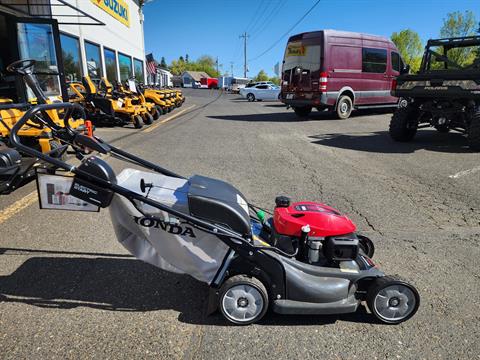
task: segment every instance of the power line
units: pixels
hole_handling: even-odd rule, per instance
[[[263,9],[262,13],[257,14],[259,15],[259,16],[255,22],[252,25],[249,31],[247,28],[247,30],[248,32],[253,33],[255,32],[255,28],[257,28],[257,25],[262,26],[262,21],[266,20],[267,18],[264,19],[264,15],[268,14],[267,13],[267,10],[269,10],[270,4],[268,1],[266,6],[265,9]],[[273,4],[272,2],[273,7],[275,6],[274,2]]]
[[[254,61],[261,57],[271,50],[286,36],[312,11],[319,4],[321,0],[317,0],[315,3],[301,18],[286,32],[275,42],[267,49],[259,55],[252,59],[249,59],[249,61]]]
[[[286,0],[283,0],[279,1],[276,7],[272,8],[272,12],[268,15],[267,19],[268,19],[258,30],[256,34],[252,37],[252,41],[262,34],[264,30],[268,27],[278,14],[281,9],[285,4]]]

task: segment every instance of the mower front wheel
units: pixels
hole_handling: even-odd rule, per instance
[[[144,125],[142,117],[139,115],[135,115],[133,119],[133,123],[135,128],[138,129],[142,128]]]
[[[220,289],[219,305],[220,311],[225,319],[234,324],[241,325],[248,325],[257,322],[263,318],[267,311],[269,302],[268,295],[266,288],[258,279],[244,275],[237,275],[230,278],[224,283]]]
[[[407,320],[413,316],[418,310],[420,303],[420,297],[415,287],[405,282],[389,276],[385,276],[374,280],[367,293],[367,304],[370,310],[376,318],[382,322],[389,324],[398,324]]]
[[[153,123],[154,119],[152,115],[150,113],[146,112],[143,117],[143,120],[144,124],[149,125],[151,125]]]

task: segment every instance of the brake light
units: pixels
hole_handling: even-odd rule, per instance
[[[328,76],[328,72],[322,72],[320,73],[319,84],[319,91],[326,91],[327,89]]]
[[[397,81],[396,78],[393,78],[392,80],[391,89],[392,91],[396,90],[397,85]]]

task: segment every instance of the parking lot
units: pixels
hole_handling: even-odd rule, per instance
[[[142,131],[126,128],[101,128],[96,133],[118,146],[187,176],[196,173],[223,179],[235,185],[255,204],[272,209],[276,195],[287,195],[296,200],[305,199],[324,202],[348,214],[358,226],[359,230],[373,238],[376,246],[375,260],[386,273],[395,274],[412,282],[419,290],[422,301],[417,316],[398,326],[379,325],[364,309],[350,315],[296,317],[268,314],[260,324],[244,327],[228,326],[219,315],[205,316],[207,286],[189,277],[165,272],[131,257],[116,240],[107,209],[97,213],[60,212],[38,209],[34,182],[0,200],[0,352],[3,358],[172,358],[185,359],[322,358],[331,359],[400,358],[415,359],[449,358],[479,358],[480,254],[480,171],[479,154],[470,151],[463,137],[458,133],[442,134],[430,129],[420,130],[413,143],[394,143],[387,133],[391,113],[362,111],[345,120],[337,120],[327,113],[314,112],[309,120],[300,120],[279,102],[247,102],[235,95],[200,89],[184,91],[187,100],[183,106]],[[117,171],[119,162],[111,161]]]

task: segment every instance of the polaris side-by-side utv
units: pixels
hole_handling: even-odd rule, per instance
[[[69,195],[99,207],[109,207],[113,225],[118,239],[125,248],[141,260],[168,271],[190,275],[210,286],[209,310],[213,312],[218,309],[228,322],[245,325],[259,321],[269,309],[281,314],[334,314],[355,312],[363,301],[380,322],[398,324],[412,317],[419,307],[420,299],[418,292],[412,285],[384,274],[373,262],[374,246],[372,241],[356,232],[356,227],[349,218],[327,205],[308,201],[292,202],[285,196],[276,197],[273,216],[268,218],[265,211],[248,202],[243,194],[233,186],[223,181],[198,175],[187,178],[111,145],[96,136],[87,136],[71,129],[67,117],[64,128],[46,118],[38,118],[34,115],[48,109],[63,108],[66,115],[82,110],[79,105],[70,103],[34,106],[12,129],[12,143],[20,150],[73,175]],[[35,121],[40,125],[51,128],[53,134],[63,143],[71,145],[82,162],[77,166],[49,156],[21,143],[17,130],[28,121]],[[135,166],[116,174],[107,162],[92,153],[108,154]],[[13,65],[21,72],[28,72],[20,61]],[[43,192],[38,181],[40,196]]]
[[[392,88],[392,95],[401,98],[407,99],[408,105],[397,109],[392,117],[389,130],[392,138],[397,141],[406,142],[413,139],[418,129],[432,127],[443,133],[454,130],[467,135],[468,143],[472,150],[480,151],[480,36],[464,37],[428,40],[422,61],[420,70],[418,74],[402,74],[393,81]]]

